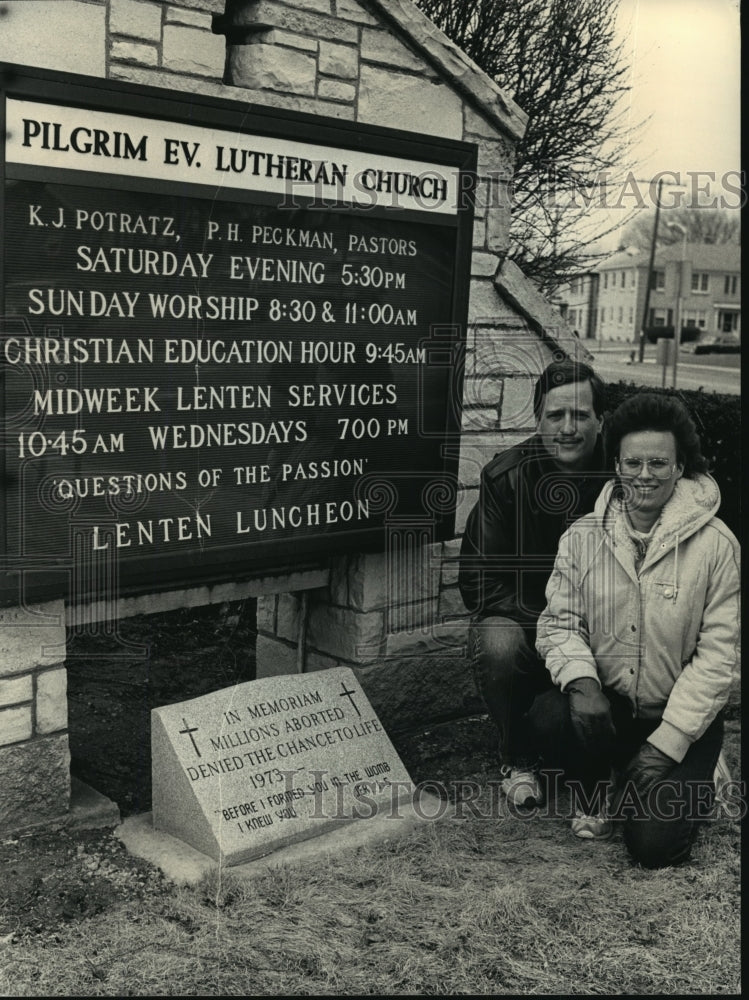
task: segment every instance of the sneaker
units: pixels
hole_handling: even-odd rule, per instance
[[[593,840],[604,840],[610,838],[613,832],[613,823],[606,812],[593,815],[588,815],[578,811],[571,821],[571,829],[573,834],[580,839]]]
[[[509,804],[518,807],[529,807],[542,804],[544,800],[544,794],[537,774],[529,767],[510,767],[504,766],[502,770],[503,775],[500,785],[502,791],[505,795]]]
[[[721,750],[716,766],[713,777],[715,788],[715,803],[718,816],[726,815],[726,805],[728,800],[726,794],[726,787],[732,783],[732,776],[724,755],[723,751]]]

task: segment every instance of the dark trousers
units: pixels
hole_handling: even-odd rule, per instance
[[[500,753],[503,764],[528,765],[538,760],[538,750],[533,741],[527,715],[536,697],[554,687],[548,671],[534,649],[532,636],[513,620],[496,616],[473,622],[469,636],[472,664],[477,685],[500,735]]]
[[[688,859],[701,822],[710,814],[714,799],[713,775],[723,741],[723,717],[719,715],[699,740],[692,744],[683,760],[677,764],[644,796],[634,787],[619,788],[620,802],[616,813],[623,821],[625,843],[632,856],[645,867],[658,868],[680,863]],[[537,696],[528,714],[528,721],[533,740],[540,750],[546,767],[563,769],[568,782],[574,782],[587,804],[595,800],[595,794],[609,778],[611,768],[622,771],[661,720],[633,718],[630,702],[610,690],[603,690],[610,702],[616,737],[612,746],[583,747],[575,736],[569,713],[569,697],[555,687]]]

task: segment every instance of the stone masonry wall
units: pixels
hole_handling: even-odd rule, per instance
[[[58,821],[67,812],[70,784],[67,725],[66,672],[62,664],[65,656],[65,609],[61,600],[31,610],[16,608],[0,609],[0,776],[0,830]]]

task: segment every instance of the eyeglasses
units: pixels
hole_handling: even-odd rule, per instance
[[[666,480],[670,478],[675,468],[675,465],[662,458],[656,458],[645,460],[634,458],[624,458],[617,461],[620,474],[627,477],[635,477],[640,475],[645,467],[653,477],[660,480]]]

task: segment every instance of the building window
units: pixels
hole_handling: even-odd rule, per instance
[[[611,273],[611,284],[612,288],[616,288],[616,273],[615,271]]]
[[[650,319],[649,326],[661,327],[666,325],[668,317],[665,310],[661,309],[654,309],[650,308]]]
[[[656,270],[651,273],[651,290],[661,291],[665,290],[665,271],[661,270]]]
[[[608,272],[604,272],[603,279],[603,285],[604,289],[608,289]]]
[[[621,273],[621,287],[624,288],[626,287],[626,271],[623,270]]]
[[[622,306],[619,306],[618,311],[618,323],[622,325],[623,321],[624,310]]]
[[[600,321],[602,325],[605,321],[605,309],[606,308],[602,307],[600,313]]]
[[[613,322],[613,317],[614,311],[613,306],[609,306],[609,320]]]
[[[634,307],[630,305],[629,310],[629,325],[633,324],[634,320]]]
[[[685,313],[684,325],[691,326],[695,326],[705,330],[706,326],[706,310],[687,310]]]
[[[709,274],[704,272],[693,272],[691,278],[691,289],[693,293],[707,293],[709,290]]]
[[[737,291],[738,275],[726,275],[724,282],[724,294],[736,294]]]

